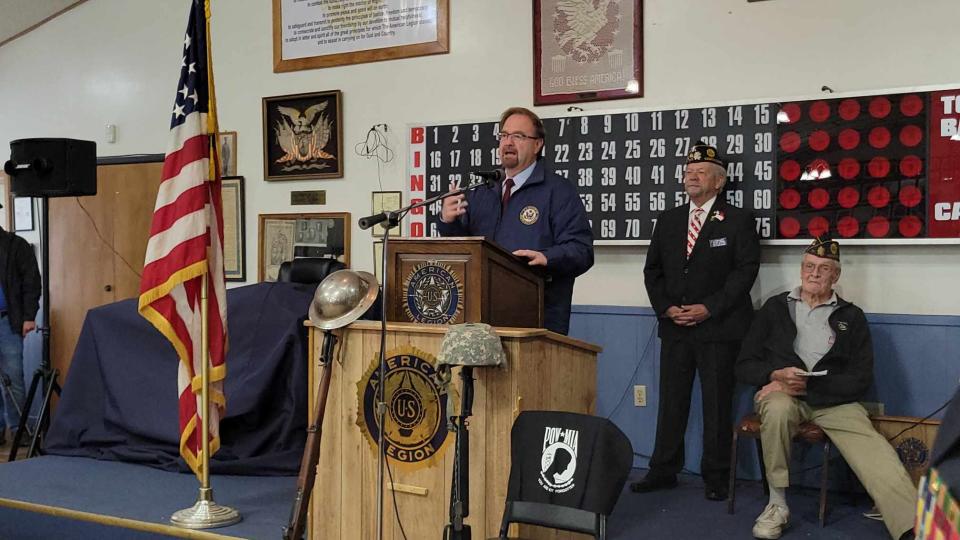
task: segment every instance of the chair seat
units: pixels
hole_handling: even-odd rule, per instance
[[[813,422],[807,421],[800,424],[794,438],[796,440],[801,440],[808,443],[823,443],[826,439],[826,435],[820,426]],[[757,438],[760,436],[761,424],[760,416],[756,412],[745,416],[738,425],[737,430],[741,435]]]

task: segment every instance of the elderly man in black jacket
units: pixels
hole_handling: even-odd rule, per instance
[[[822,237],[815,240],[805,253],[801,264],[801,286],[770,298],[757,314],[743,343],[735,372],[740,381],[760,388],[755,397],[755,406],[761,418],[761,435],[764,465],[770,489],[770,501],[752,529],[755,538],[778,539],[790,520],[784,492],[789,483],[789,457],[791,440],[800,422],[812,421],[823,429],[859,478],[881,512],[887,528],[893,538],[909,537],[914,521],[916,490],[893,448],[874,428],[865,409],[858,402],[873,383],[873,352],[868,324],[861,309],[838,296],[833,290],[841,271],[838,242]]]

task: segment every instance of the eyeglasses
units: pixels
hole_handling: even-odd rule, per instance
[[[536,136],[530,136],[523,133],[515,133],[499,132],[496,136],[496,140],[501,141],[507,138],[513,142],[520,142],[528,140],[535,140],[541,138]]]

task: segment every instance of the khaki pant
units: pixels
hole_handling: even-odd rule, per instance
[[[782,392],[772,392],[755,406],[762,420],[761,437],[766,475],[771,487],[784,488],[789,485],[789,467],[791,440],[801,422],[812,421],[821,427],[857,476],[883,516],[885,524],[892,537],[896,539],[913,527],[916,508],[917,491],[891,444],[875,430],[865,410],[858,402],[826,407],[813,407]]]

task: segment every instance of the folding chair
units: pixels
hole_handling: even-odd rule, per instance
[[[593,535],[598,540],[606,539],[606,520],[616,504],[633,464],[633,451],[629,440],[612,422],[604,418],[575,413],[551,411],[524,411],[518,416],[511,430],[511,467],[506,502],[498,539],[506,539],[510,523],[527,524]]]

